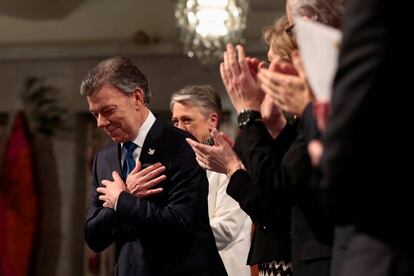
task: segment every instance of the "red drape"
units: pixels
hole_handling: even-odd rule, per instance
[[[24,113],[21,112],[16,115],[11,133],[6,143],[5,156],[3,163],[2,174],[0,185],[0,262],[0,275],[5,276],[28,276],[30,264],[33,248],[33,242],[35,234],[36,226],[37,200],[35,190],[33,168],[32,151],[30,145],[30,137]]]

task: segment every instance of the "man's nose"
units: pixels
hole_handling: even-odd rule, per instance
[[[103,116],[99,114],[97,118],[97,126],[98,128],[102,128],[108,125],[109,123],[109,121]]]

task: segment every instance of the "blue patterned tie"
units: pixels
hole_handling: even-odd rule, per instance
[[[125,153],[125,157],[124,162],[122,168],[125,179],[134,168],[136,164],[133,155],[134,150],[139,146],[132,142],[127,142],[123,144],[124,151]]]

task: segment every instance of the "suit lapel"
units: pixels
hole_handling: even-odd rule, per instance
[[[165,126],[163,121],[157,116],[156,120],[146,136],[140,156],[140,160],[143,167],[159,162],[163,151],[161,148],[163,143],[160,143],[161,139],[163,136]]]
[[[105,153],[105,160],[108,166],[111,173],[111,175],[113,171],[117,171],[119,175],[123,178],[123,175],[121,167],[121,148],[120,144],[116,143],[112,143],[108,148],[106,152]],[[115,155],[118,158],[114,158]]]

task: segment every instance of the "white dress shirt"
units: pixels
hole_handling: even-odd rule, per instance
[[[150,110],[149,113],[146,119],[139,129],[137,137],[133,140],[131,142],[135,143],[137,146],[133,153],[133,156],[136,162],[138,161],[140,156],[143,145],[143,144],[148,133],[154,123],[156,119],[152,112]],[[121,152],[121,164],[124,164],[125,156],[125,151],[123,150]],[[117,199],[114,206],[114,210],[116,211],[117,204],[118,200]],[[123,149],[123,143],[121,143],[121,148]]]
[[[131,142],[135,143],[138,147],[134,150],[133,155],[136,163],[139,159],[143,145],[143,144],[148,133],[154,123],[156,119],[152,112],[150,110],[149,113],[146,119],[139,129],[137,137],[133,140]],[[126,151],[122,150],[121,163],[122,165],[124,162],[125,156],[125,152]],[[123,142],[121,145],[122,149],[123,147]]]

